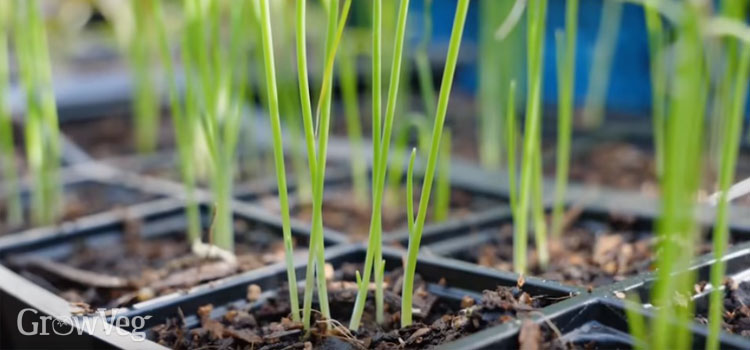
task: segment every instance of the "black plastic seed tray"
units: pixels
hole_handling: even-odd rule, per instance
[[[122,246],[127,235],[132,234],[134,221],[138,227],[137,232],[146,239],[164,238],[174,236],[183,237],[186,227],[185,207],[182,200],[174,198],[165,198],[159,200],[133,206],[119,212],[111,212],[82,218],[72,223],[33,232],[19,233],[2,242],[0,246],[0,259],[3,263],[2,271],[5,276],[0,284],[0,292],[5,293],[0,305],[4,315],[18,315],[19,306],[37,308],[50,304],[65,305],[65,308],[59,307],[54,315],[60,315],[61,309],[70,314],[70,306],[67,301],[22,277],[14,268],[14,259],[41,257],[54,260],[65,258],[83,244],[92,248],[99,247]],[[252,227],[252,235],[239,237],[238,241],[244,240],[273,239],[281,242],[281,229],[279,220],[259,211],[255,208],[239,204],[234,210],[235,222],[244,222]],[[14,339],[14,346],[22,347],[41,340],[31,337],[20,337],[13,322],[3,322],[1,333],[6,334],[7,339]],[[292,234],[301,248],[308,244],[309,231],[304,226],[294,225]],[[205,229],[209,224],[211,219],[211,206],[207,204],[200,204],[201,217]],[[326,245],[334,245],[345,240],[334,233],[326,234]],[[163,299],[178,297],[180,293],[157,297]],[[45,295],[42,299],[36,295]],[[299,255],[303,252],[298,248]],[[221,284],[215,281],[211,284]]]
[[[207,286],[186,296],[143,305],[121,316],[128,317],[148,315],[152,316],[147,323],[147,328],[163,323],[169,318],[184,316],[188,326],[198,326],[196,313],[199,307],[211,303],[214,307],[214,314],[218,315],[226,311],[228,307],[246,304],[247,287],[252,284],[258,285],[265,293],[273,293],[286,284],[286,270],[280,266],[258,270],[217,287]],[[498,286],[516,286],[519,276],[509,273],[476,267],[469,264],[454,263],[432,258],[420,258],[416,272],[429,283],[429,290],[447,303],[456,306],[460,304],[460,300],[466,295],[478,298],[484,289],[493,289]],[[580,290],[530,278],[525,281],[522,289],[532,295],[563,299],[578,294]],[[365,246],[357,245],[336,246],[327,251],[327,262],[333,265],[334,269],[340,268],[345,263],[362,263],[366,252]],[[404,251],[385,248],[384,255],[387,271],[401,266]],[[296,261],[298,281],[303,281],[305,274],[305,261]]]
[[[480,209],[470,212],[463,212],[459,209],[454,210],[444,222],[428,222],[424,229],[423,242],[431,242],[433,233],[438,233],[462,231],[467,227],[476,229],[475,225],[500,216],[507,207],[507,196],[503,194],[500,188],[484,182],[475,182],[470,179],[466,179],[459,173],[451,175],[451,189],[471,198],[469,205]],[[352,184],[351,174],[348,168],[339,168],[331,171],[326,175],[324,201],[339,198],[351,188]],[[235,195],[239,200],[257,204],[259,200],[277,195],[275,178],[239,187]],[[404,221],[404,226],[393,230],[384,232],[383,239],[388,244],[406,247],[408,236]],[[298,186],[295,180],[289,180],[288,187],[290,193],[297,192]],[[345,234],[339,230],[329,227],[325,219],[323,223],[329,230]],[[298,203],[292,198],[291,204],[293,213]],[[415,177],[415,184],[421,184],[421,177]],[[398,205],[403,205],[404,201],[400,200]],[[358,241],[353,236],[351,241]]]
[[[36,232],[56,230],[71,226],[75,226],[75,222],[89,216],[96,215],[110,215],[124,210],[130,206],[167,197],[168,192],[160,191],[151,191],[138,183],[124,177],[106,174],[91,167],[79,165],[64,169],[61,174],[62,193],[63,199],[62,218],[57,223],[44,227],[13,227],[0,224],[0,247],[6,240],[22,239],[18,237],[23,235],[19,232],[25,230]],[[19,189],[25,219],[28,223],[31,207],[31,189],[25,185]],[[0,198],[7,198],[10,188],[0,188]]]

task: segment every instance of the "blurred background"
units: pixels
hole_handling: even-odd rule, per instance
[[[630,189],[648,187],[654,183],[651,137],[651,100],[650,61],[643,9],[640,5],[617,1],[581,0],[575,61],[575,122],[572,179]],[[148,40],[148,35],[138,34],[129,1],[111,0],[49,0],[41,2],[49,35],[55,89],[63,131],[80,147],[97,157],[121,156],[117,143],[126,138],[122,121],[101,122],[96,128],[97,134],[76,127],[77,123],[115,114],[129,118],[134,88],[132,59],[128,60],[128,48],[133,42]],[[525,97],[526,27],[524,10],[514,22],[514,8],[525,2],[476,0],[471,3],[446,125],[453,135],[452,150],[456,160],[470,162],[491,169],[502,169],[502,163],[502,119],[507,103],[507,88],[513,79],[518,85],[516,104],[521,119]],[[426,56],[433,87],[438,88],[455,8],[455,0],[411,0],[408,20],[405,77],[410,84],[402,84],[395,129],[409,129],[414,115],[427,114],[421,102],[419,59]],[[352,53],[355,60],[358,111],[365,140],[370,136],[370,80],[369,2],[354,1],[340,56]],[[555,33],[564,28],[565,0],[549,0],[544,49],[543,90],[545,156],[553,158],[556,127],[557,83]],[[293,46],[294,0],[279,0],[272,3],[279,70],[294,72]],[[309,1],[308,21],[310,67],[313,78],[321,75],[323,30],[325,20],[318,1]],[[182,2],[165,0],[164,4],[165,22],[176,58],[183,23]],[[332,133],[343,138],[347,135],[346,111],[337,79]],[[149,58],[151,84],[166,103],[165,85],[157,54]],[[384,20],[384,68],[387,75],[395,19],[387,16]],[[262,87],[261,65],[254,59],[247,63],[248,79],[252,86]],[[256,95],[247,97],[252,110],[263,111],[262,89],[256,89]],[[301,129],[301,119],[293,116],[300,111],[291,110],[284,119],[286,128]],[[599,175],[579,174],[582,167],[598,167],[597,160],[609,160]],[[168,144],[172,132],[165,117],[159,144]],[[250,57],[258,57],[255,33],[248,33]],[[18,89],[13,89],[11,103],[15,112],[23,106]],[[402,132],[407,144],[417,144],[416,130]],[[500,38],[498,29],[505,21],[516,23]],[[595,151],[583,154],[576,165],[576,147]],[[383,3],[395,13],[398,1],[388,0]],[[294,74],[282,73],[279,79],[293,83]],[[603,155],[590,145],[606,144]],[[550,175],[555,167],[551,159],[544,171]],[[710,108],[709,115],[718,114],[719,110]],[[670,55],[669,42],[664,51]]]

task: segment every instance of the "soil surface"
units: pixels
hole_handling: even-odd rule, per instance
[[[139,222],[128,223],[124,241],[106,245],[108,249],[102,249],[101,244],[80,242],[75,245],[71,254],[61,259],[49,259],[44,257],[20,255],[8,258],[7,263],[22,275],[71,302],[82,307],[84,311],[101,307],[110,308],[126,306],[158,296],[189,288],[202,283],[261,267],[284,259],[283,243],[280,237],[261,228],[257,228],[244,221],[235,221],[235,233],[237,237],[235,244],[236,263],[194,254],[183,233],[150,239],[141,239]]]
[[[653,151],[644,147],[632,143],[621,141],[612,141],[592,146],[591,149],[571,159],[569,180],[581,183],[604,186],[625,190],[639,191],[648,196],[657,197],[659,192],[659,185],[656,173],[656,166]],[[734,183],[750,177],[750,155],[740,154],[737,163]],[[706,173],[703,179],[703,193],[707,195],[716,192],[716,174]],[[554,176],[555,166],[554,157],[547,165],[544,170],[548,176]],[[750,194],[734,200],[736,204],[750,205]]]
[[[133,120],[126,110],[112,112],[108,115],[88,120],[62,123],[61,131],[86,152],[94,158],[101,158],[128,155],[137,153],[135,146],[135,130]],[[160,150],[173,148],[175,144],[172,124],[168,115],[163,115],[160,121],[156,149]]]
[[[315,324],[308,337],[304,337],[301,323],[291,322],[287,291],[281,291],[266,299],[256,301],[261,289],[255,285],[249,286],[248,304],[234,304],[224,313],[212,313],[213,305],[205,305],[199,310],[200,326],[190,329],[184,326],[184,320],[173,319],[153,329],[157,342],[176,349],[212,348],[235,349],[428,349],[476,332],[485,328],[526,316],[530,313],[557,301],[543,296],[531,296],[517,287],[498,287],[494,290],[485,290],[477,300],[467,295],[460,300],[445,299],[430,293],[424,281],[417,275],[415,282],[414,307],[420,311],[415,314],[415,323],[411,326],[400,329],[400,288],[402,273],[400,269],[387,273],[385,277],[384,306],[384,324],[378,325],[374,320],[373,290],[369,295],[360,330],[353,332],[346,328],[356,295],[356,287],[354,273],[359,266],[349,264],[342,266],[328,282],[331,316],[337,321],[324,321],[315,313]]]
[[[652,193],[656,191],[658,184],[656,174],[656,166],[651,152],[642,149],[632,144],[621,142],[609,142],[593,147],[590,151],[571,160],[570,173],[569,179],[580,182],[629,190],[639,190]],[[554,166],[549,173],[554,175]]]
[[[724,298],[723,302],[724,310],[722,327],[726,332],[743,336],[744,337],[750,337],[750,281],[745,281],[738,283],[728,278],[725,282]],[[708,318],[706,314],[700,315],[695,317],[699,323],[708,324]]]
[[[538,277],[558,281],[562,283],[585,287],[596,287],[612,283],[649,270],[652,259],[651,250],[654,242],[650,231],[635,228],[631,218],[623,217],[611,217],[607,220],[568,217],[571,223],[557,240],[549,237],[549,262],[547,268],[540,266],[538,255],[533,242],[529,242],[529,274]],[[507,271],[512,271],[513,251],[513,228],[509,224],[498,230],[498,235],[477,249],[467,249],[454,255],[459,259]]]
[[[110,210],[115,210],[130,205],[156,199],[156,195],[146,193],[135,190],[118,187],[111,187],[102,183],[92,182],[83,182],[64,187],[63,198],[63,211],[58,222],[63,222],[73,220],[85,216],[103,212]],[[30,213],[28,205],[25,209],[24,216],[24,223],[19,226],[10,226],[5,219],[7,212],[7,204],[4,200],[0,202],[0,235],[22,231],[33,227],[30,221]]]
[[[333,189],[328,196],[324,198],[323,207],[323,226],[348,235],[357,240],[366,240],[368,236],[371,217],[371,204],[369,200],[364,204],[355,200],[355,196],[351,188],[341,188]],[[501,200],[473,194],[468,191],[452,188],[450,202],[446,220],[464,217],[502,204]],[[390,196],[386,195],[382,215],[382,226],[384,233],[392,233],[401,229],[406,229],[407,223],[407,211],[403,200],[393,201],[387,201]],[[293,209],[293,214],[296,218],[305,222],[310,222],[312,215],[312,204],[307,202],[296,205]],[[434,222],[434,197],[430,202],[426,222]],[[419,206],[420,190],[414,189],[414,204],[415,216]],[[398,196],[404,198],[405,186]]]
[[[109,158],[102,162],[127,171],[182,183],[183,179],[179,171],[179,161],[177,153],[168,151],[152,155]],[[249,158],[242,154],[238,155],[235,168],[235,184],[246,184],[257,180],[272,179],[275,185],[275,165],[272,153],[265,153]],[[207,188],[211,186],[209,174],[205,173],[198,173],[197,186]],[[292,176],[296,174],[291,160],[287,156],[285,169],[288,181],[298,180]],[[342,165],[328,160],[328,171],[337,171]],[[305,175],[308,171],[305,157],[305,168],[301,170]],[[207,165],[200,169],[208,169]]]

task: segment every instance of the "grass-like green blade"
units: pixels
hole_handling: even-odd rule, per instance
[[[131,1],[131,8],[134,21],[133,29],[128,46],[128,56],[133,78],[133,101],[132,99],[136,149],[143,154],[155,151],[158,134],[159,122],[159,103],[158,96],[152,76],[151,61],[154,38],[159,36],[152,31],[155,23],[152,19],[153,9],[151,1]]]
[[[613,58],[616,47],[622,15],[623,2],[619,1],[603,1],[598,32],[593,55],[593,61],[589,77],[584,109],[583,114],[583,122],[584,126],[591,128],[601,125],[604,115],[605,102],[609,85],[609,81]]]
[[[567,0],[566,5],[566,28],[564,33],[556,32],[558,87],[558,127],[556,183],[552,225],[552,237],[558,237],[562,232],[564,201],[568,181],[570,157],[570,147],[572,134],[573,104],[573,92],[575,88],[575,60],[578,20],[578,0]]]
[[[525,273],[527,266],[527,234],[528,216],[533,187],[535,160],[536,155],[540,146],[538,142],[541,128],[541,110],[542,66],[544,35],[546,24],[546,1],[538,0],[531,0],[528,5],[527,34],[527,46],[529,61],[527,65],[528,83],[527,89],[526,114],[523,154],[521,164],[521,175],[517,206],[515,211],[513,249],[514,271],[518,273]]]
[[[390,74],[390,78],[384,125],[381,131],[380,101],[381,64],[380,57],[382,35],[381,33],[382,5],[381,0],[374,0],[373,5],[373,172],[373,191],[372,198],[373,204],[369,232],[368,247],[366,255],[362,280],[358,287],[358,291],[349,327],[352,331],[358,329],[367,296],[367,291],[372,271],[374,270],[376,285],[376,321],[383,321],[382,285],[377,285],[381,279],[379,275],[382,268],[378,266],[382,260],[382,229],[381,225],[382,205],[391,136],[397,104],[397,98],[401,76],[402,59],[409,0],[400,0]]]
[[[457,61],[463,32],[470,1],[466,0],[459,0],[457,5],[440,89],[429,154],[423,182],[418,211],[412,234],[411,233],[407,254],[402,291],[401,322],[402,327],[412,325],[412,307],[413,285],[419,248],[425,221],[439,154],[444,124]]]
[[[190,127],[190,122],[187,118],[184,107],[180,101],[180,94],[177,84],[174,67],[165,27],[163,11],[161,7],[161,1],[154,1],[155,10],[154,14],[160,58],[166,74],[171,116],[174,127],[179,161],[179,168],[186,194],[186,210],[188,226],[187,235],[190,243],[200,241],[201,227],[199,210],[195,198],[195,173],[191,156],[193,148],[193,133]]]
[[[719,188],[721,192],[717,210],[715,226],[713,232],[713,252],[715,257],[723,257],[726,251],[728,243],[728,225],[729,215],[728,190],[732,183],[738,155],[747,90],[748,70],[750,66],[750,46],[746,42],[742,46],[737,75],[734,79],[734,91],[731,101],[730,112],[722,134],[721,155],[719,177]],[[719,349],[719,336],[723,319],[723,299],[724,293],[721,287],[725,276],[726,264],[723,260],[717,259],[711,267],[710,281],[713,288],[710,296],[709,315],[709,335],[707,340],[706,349]]]
[[[8,99],[8,93],[10,85],[8,39],[11,23],[12,1],[2,1],[0,5],[0,165],[3,169],[3,180],[7,186],[6,207],[6,223],[10,226],[17,226],[23,223],[23,210],[20,196],[18,167],[16,163],[16,153],[11,114]]]
[[[341,88],[341,92],[345,110],[347,134],[351,150],[351,156],[350,160],[354,195],[358,204],[365,205],[369,197],[367,190],[368,179],[367,178],[367,165],[365,161],[364,149],[362,135],[361,117],[359,111],[359,104],[357,88],[357,69],[356,64],[357,52],[354,40],[354,36],[350,36],[349,40],[345,40],[346,48],[341,51],[339,68]]]
[[[689,330],[678,323],[690,321],[693,303],[681,304],[675,301],[675,293],[691,295],[695,276],[693,271],[686,271],[692,258],[696,239],[699,235],[694,213],[696,193],[700,183],[704,118],[707,94],[705,85],[706,71],[702,69],[704,61],[702,42],[701,12],[696,3],[684,3],[682,16],[676,26],[678,35],[675,47],[675,70],[665,134],[665,165],[662,180],[662,211],[657,226],[660,245],[657,257],[657,279],[652,292],[652,303],[659,306],[653,323],[650,346],[654,348],[689,348],[692,338]],[[669,320],[677,318],[678,325]]]
[[[259,0],[261,21],[263,58],[265,70],[266,94],[268,98],[269,116],[271,124],[273,137],[273,149],[282,219],[282,226],[285,250],[285,259],[287,271],[287,279],[293,320],[299,321],[300,317],[296,277],[296,272],[294,267],[288,195],[283,149],[283,144],[276,83],[276,77],[270,15],[267,0]]]
[[[38,225],[51,224],[59,214],[61,202],[61,188],[59,184],[60,146],[60,135],[56,103],[52,83],[51,70],[46,33],[38,2],[34,0],[14,2],[14,28],[16,49],[19,65],[19,80],[24,90],[26,99],[25,142],[29,171],[33,178],[32,191],[32,222]]]

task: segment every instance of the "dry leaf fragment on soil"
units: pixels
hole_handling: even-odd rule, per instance
[[[193,286],[203,281],[218,279],[229,275],[237,271],[237,265],[223,261],[217,261],[217,262],[205,264],[204,265],[192,267],[170,275],[164,279],[155,283],[151,286],[156,290],[164,289],[168,288]]]
[[[520,350],[539,350],[541,346],[542,336],[541,330],[539,325],[535,323],[530,319],[525,319],[522,324],[519,335]]]
[[[81,285],[99,288],[108,288],[112,289],[129,287],[130,283],[127,279],[88,271],[76,268],[69,265],[43,258],[35,257],[23,258],[22,264],[28,266],[35,267],[45,272]]]

